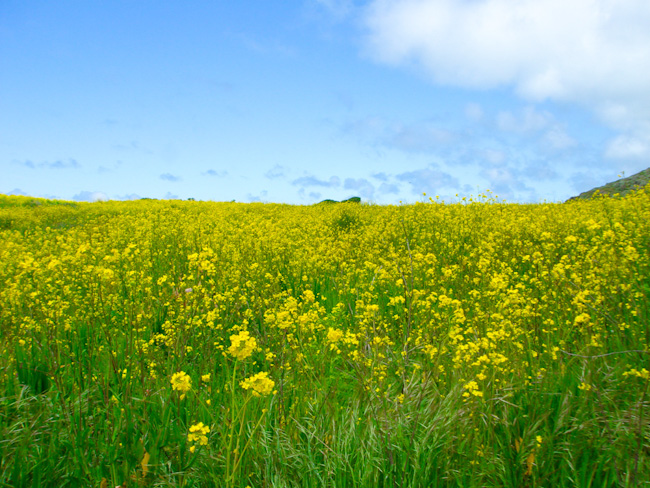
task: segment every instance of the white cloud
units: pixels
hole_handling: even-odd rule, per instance
[[[606,158],[627,160],[630,159],[642,159],[646,160],[650,159],[650,137],[640,137],[632,135],[620,135],[611,140],[607,146],[605,154]]]
[[[536,102],[548,99],[581,104],[595,111],[607,125],[622,133],[627,142],[614,138],[607,155],[634,155],[645,154],[650,131],[650,3],[646,0],[482,0],[372,0],[365,11],[367,53],[379,62],[415,68],[426,73],[436,83],[479,89],[510,87],[522,98]],[[568,147],[574,142],[556,130],[547,135],[549,142],[557,147]],[[543,126],[548,123],[543,113],[530,113],[536,117],[525,121],[528,128]],[[469,119],[479,119],[480,113],[475,106],[465,110]],[[514,128],[513,121],[506,113],[500,122],[502,126]]]
[[[514,85],[521,94],[536,99],[579,96],[586,91],[591,92],[628,95],[630,91],[645,92],[650,79],[650,4],[645,0],[573,0],[569,2],[562,0],[479,0],[469,1],[447,0],[374,0],[367,11],[368,40],[372,54],[382,61],[399,64],[413,61],[423,66],[436,81],[472,87],[489,88],[501,85]]]

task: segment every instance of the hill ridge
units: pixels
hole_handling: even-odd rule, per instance
[[[597,192],[600,194],[613,195],[617,193],[623,196],[631,192],[644,187],[650,182],[650,167],[635,174],[606,184],[581,193],[567,200],[568,201],[579,199],[587,199],[592,197]]]

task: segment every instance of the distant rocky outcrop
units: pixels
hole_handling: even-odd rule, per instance
[[[580,199],[589,199],[596,193],[608,195],[620,194],[621,196],[644,187],[650,182],[650,168],[646,169],[633,175],[606,184],[600,187],[594,188],[571,198],[568,201]]]

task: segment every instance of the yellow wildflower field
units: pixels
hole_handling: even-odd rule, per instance
[[[45,486],[58,479],[61,486],[411,486],[638,486],[650,480],[650,413],[648,409],[650,258],[650,190],[625,197],[530,205],[498,203],[486,195],[449,204],[430,199],[414,205],[380,206],[349,203],[309,206],[142,200],[131,202],[69,203],[0,195],[0,439],[0,481],[11,486]]]

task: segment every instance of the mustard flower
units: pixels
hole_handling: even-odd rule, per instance
[[[208,442],[207,435],[211,429],[207,426],[200,422],[196,424],[191,426],[189,430],[188,439],[189,442],[197,442],[201,445],[207,445]]]
[[[327,340],[331,343],[336,343],[342,338],[344,334],[343,333],[340,329],[335,329],[331,327],[328,328]]]
[[[173,390],[177,390],[182,393],[181,398],[182,399],[184,398],[186,393],[191,389],[191,379],[189,375],[182,371],[173,374],[171,378],[171,382]]]
[[[231,355],[239,360],[243,360],[251,356],[251,355],[257,348],[257,343],[255,338],[250,336],[248,331],[243,331],[238,334],[230,336],[231,344],[228,351]]]
[[[270,394],[273,390],[275,383],[272,379],[268,378],[268,372],[260,372],[240,382],[240,386],[244,389],[248,390],[251,389],[254,396],[265,396]]]

